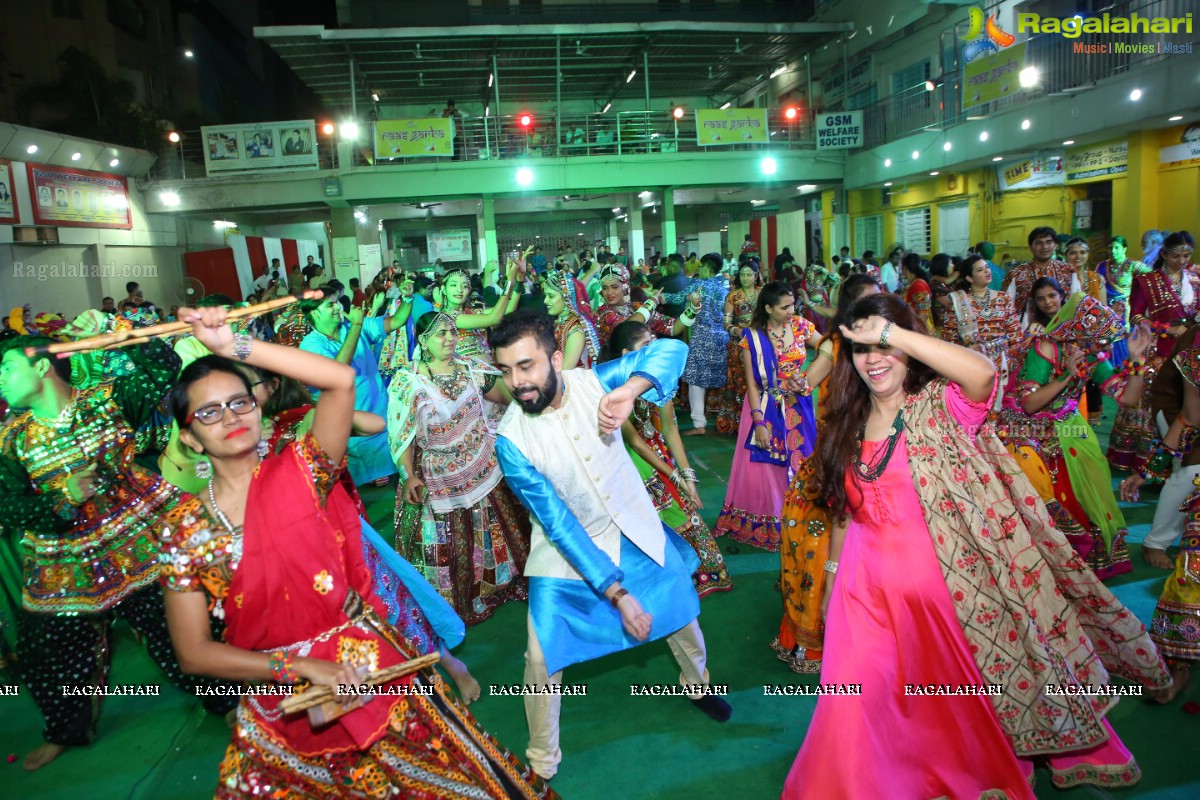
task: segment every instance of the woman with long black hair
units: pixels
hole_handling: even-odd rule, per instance
[[[772,552],[780,548],[780,512],[790,478],[813,449],[816,438],[816,423],[808,384],[798,380],[809,346],[817,346],[820,337],[812,323],[794,313],[795,303],[790,287],[781,281],[765,285],[759,293],[754,314],[739,345],[747,389],[742,408],[738,437],[724,504],[715,527],[715,536],[729,534],[734,539]]]
[[[861,694],[821,697],[782,795],[789,800],[837,797],[1032,797],[1033,757],[1047,756],[1055,785],[1129,785],[1139,779],[1140,770],[1105,719],[1116,697],[1080,695],[1083,687],[1107,684],[1110,670],[1155,689],[1170,684],[1169,674],[1144,628],[1096,578],[1055,528],[1033,489],[985,421],[995,387],[996,368],[984,355],[928,335],[910,308],[895,296],[883,294],[858,300],[841,332],[851,345],[841,351],[830,381],[840,412],[828,421],[815,454],[815,498],[836,520],[826,570],[823,684],[860,684]],[[930,686],[966,687],[947,696],[921,697]]]

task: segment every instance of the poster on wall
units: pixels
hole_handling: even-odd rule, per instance
[[[1128,167],[1128,140],[1121,140],[1067,150],[1065,160],[1066,184],[1085,183],[1106,180],[1114,176],[1126,174]]]
[[[768,140],[767,112],[765,108],[730,108],[725,110],[715,109],[696,109],[697,144],[701,146],[715,146],[754,143],[766,144]]]
[[[428,260],[433,262],[439,259],[443,262],[458,262],[472,260],[472,232],[468,229],[453,229],[426,233]]]
[[[13,176],[11,162],[4,160],[0,160],[0,223],[19,223],[16,189],[13,180]]]
[[[1026,43],[1005,48],[997,53],[971,61],[965,65],[963,80],[963,108],[967,109],[1010,96],[1020,91],[1019,74],[1024,67]]]
[[[1160,148],[1160,169],[1167,170],[1191,167],[1200,165],[1200,123],[1192,123],[1183,128],[1178,143]]]
[[[202,145],[207,173],[260,171],[276,169],[316,169],[318,165],[315,121],[301,120],[201,127]]]
[[[453,156],[453,120],[449,118],[415,118],[396,120],[380,120],[375,123],[375,155],[377,159],[390,158]]]
[[[34,222],[39,225],[77,227],[132,229],[132,223],[129,206],[127,179],[121,176],[84,170],[27,163]]]
[[[1031,189],[1065,184],[1065,176],[1062,155],[1036,155],[1024,160],[1002,164],[996,168],[997,180],[1001,191],[1020,190]]]

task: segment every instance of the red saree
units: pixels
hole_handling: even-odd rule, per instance
[[[421,654],[404,652],[404,645],[381,620],[386,613],[381,602],[371,592],[371,576],[362,557],[360,521],[353,504],[339,484],[334,486],[324,505],[297,448],[292,445],[277,457],[265,459],[251,484],[244,525],[243,563],[232,578],[226,612],[228,644],[256,651],[288,650],[294,655],[369,667],[372,672]],[[381,697],[315,731],[305,715],[293,715],[270,722],[268,726],[301,756],[366,749],[386,732],[393,705],[403,701],[402,696]],[[282,698],[267,696],[257,701],[269,717]],[[411,675],[388,685],[412,682]]]

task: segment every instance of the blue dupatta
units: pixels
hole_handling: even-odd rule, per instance
[[[768,451],[758,446],[754,439],[754,425],[747,433],[744,447],[749,451],[751,462],[766,463],[786,468],[790,462],[786,443],[786,422],[780,406],[786,394],[779,388],[778,367],[778,358],[764,331],[749,327],[745,332],[755,379],[760,395],[758,410],[763,414],[763,421],[768,426],[770,447]]]

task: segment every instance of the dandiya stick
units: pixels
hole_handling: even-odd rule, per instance
[[[440,653],[436,651],[371,673],[364,677],[364,683],[374,686],[386,683],[397,678],[405,676],[434,665],[440,661]],[[279,704],[279,708],[285,715],[309,709],[340,697],[330,687],[320,685],[314,686],[300,694],[287,697]]]
[[[124,347],[143,343],[151,339],[164,338],[191,333],[193,323],[180,321],[98,335],[69,342],[61,342],[43,346],[26,348],[26,356],[31,358],[43,354],[52,354],[62,359],[72,354]],[[288,306],[305,298],[293,296],[288,296],[250,306],[229,310],[225,319],[232,320],[256,317]]]

